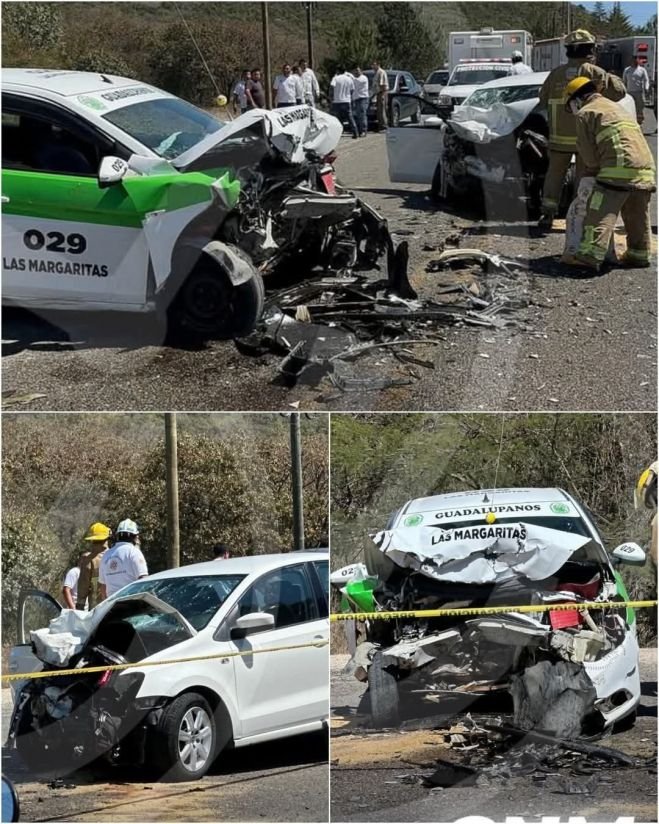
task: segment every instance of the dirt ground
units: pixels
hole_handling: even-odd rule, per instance
[[[596,772],[590,776],[569,777],[563,774],[549,775],[541,783],[528,776],[516,776],[476,785],[429,789],[419,784],[419,774],[426,774],[437,766],[437,760],[469,765],[469,752],[461,754],[447,744],[442,731],[430,729],[423,730],[344,733],[364,710],[360,705],[365,686],[341,672],[349,656],[332,656],[331,687],[332,714],[331,767],[331,821],[453,821],[468,816],[482,816],[499,821],[508,816],[522,816],[531,823],[545,816],[581,816],[587,820],[602,822],[614,821],[621,816],[632,816],[638,822],[657,822],[656,767],[630,768],[617,767]],[[641,759],[657,758],[657,649],[643,649],[641,653],[642,698],[636,723],[632,730],[612,734],[600,743]]]
[[[654,408],[656,395],[656,269],[611,271],[600,277],[576,278],[557,263],[564,239],[559,224],[550,235],[540,237],[532,223],[505,222],[495,213],[489,221],[459,209],[441,209],[430,201],[426,186],[390,183],[384,135],[371,134],[356,142],[345,136],[338,147],[337,173],[341,181],[388,218],[396,239],[409,241],[410,273],[414,284],[435,282],[425,267],[436,255],[431,250],[449,234],[462,232],[462,247],[474,247],[527,261],[530,270],[519,277],[530,304],[519,315],[523,328],[445,328],[437,346],[416,347],[413,353],[433,366],[416,370],[411,384],[382,390],[336,391],[325,378],[318,385],[285,385],[277,371],[281,355],[242,355],[231,341],[192,347],[162,345],[162,333],[148,317],[110,313],[111,317],[50,316],[52,323],[16,310],[4,311],[3,388],[8,408],[36,410],[263,410],[289,409],[346,410],[645,410]],[[410,377],[410,371],[389,355],[370,359],[372,368],[379,376]],[[655,129],[654,117],[648,111],[647,133]],[[647,137],[656,155],[656,136]]]

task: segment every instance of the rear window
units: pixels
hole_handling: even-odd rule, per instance
[[[508,76],[510,66],[503,64],[500,67],[476,68],[468,66],[458,67],[455,69],[448,83],[449,86],[464,85],[480,85],[495,79]]]
[[[149,592],[176,609],[198,631],[205,627],[231,593],[246,576],[243,575],[203,576],[177,577],[152,580],[141,580],[133,583],[122,589],[118,595],[121,597],[138,593]]]

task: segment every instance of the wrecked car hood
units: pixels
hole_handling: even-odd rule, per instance
[[[492,107],[485,109],[467,105],[456,108],[449,123],[459,137],[467,141],[478,144],[485,144],[502,137],[512,134],[523,122],[538,104],[538,98],[507,103],[495,103]]]
[[[531,580],[540,580],[553,576],[577,550],[588,543],[591,538],[522,522],[484,525],[465,524],[456,528],[444,529],[434,526],[402,527],[377,533],[373,539],[379,550],[398,567],[412,569],[435,580],[468,583],[501,583],[521,575]]]
[[[51,621],[48,627],[30,632],[30,637],[37,657],[45,663],[56,666],[66,666],[72,657],[82,651],[85,645],[101,622],[112,612],[117,605],[132,602],[146,604],[162,613],[173,615],[184,628],[189,632],[191,637],[198,633],[178,610],[150,593],[136,593],[104,602],[90,612],[79,610],[64,609],[59,616]]]
[[[183,170],[226,141],[255,124],[261,124],[265,135],[272,146],[293,163],[299,163],[303,161],[307,152],[313,152],[321,157],[329,153],[338,145],[344,128],[338,119],[327,113],[306,105],[271,110],[255,109],[247,112],[208,136],[171,162],[176,168]]]

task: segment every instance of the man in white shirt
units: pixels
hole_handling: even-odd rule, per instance
[[[286,63],[282,68],[282,74],[277,76],[274,81],[273,88],[273,92],[275,96],[275,104],[276,108],[295,106],[303,104],[303,87],[301,77],[293,73],[290,64]]]
[[[532,73],[532,68],[523,62],[523,54],[519,51],[513,51],[511,58],[511,66],[507,75],[520,75]]]
[[[303,100],[307,105],[314,106],[318,100],[320,95],[319,85],[314,71],[309,67],[306,59],[302,58],[298,63],[303,89]]]
[[[644,120],[645,96],[649,91],[650,83],[648,74],[639,57],[634,55],[631,61],[630,66],[626,67],[623,73],[623,81],[627,91],[634,100],[636,108],[637,121],[640,126]]]
[[[239,107],[241,115],[247,111],[248,103],[246,93],[246,88],[248,83],[251,79],[251,72],[248,70],[244,70],[240,80],[236,82],[232,91],[233,104],[234,114]]]
[[[358,65],[353,70],[354,91],[352,96],[353,110],[359,137],[365,137],[368,129],[368,108],[370,100],[369,85],[368,77],[364,74]]]
[[[139,530],[136,523],[130,519],[125,519],[118,525],[116,533],[117,542],[109,550],[104,553],[99,570],[99,581],[103,598],[110,597],[121,588],[135,581],[148,575],[147,563],[139,547]]]
[[[355,86],[353,76],[345,70],[344,66],[339,66],[330,84],[332,95],[332,114],[340,120],[343,125],[347,119],[352,133],[353,139],[357,139],[358,135],[357,129],[352,111],[352,98]]]
[[[63,580],[62,591],[62,595],[65,607],[71,609],[76,609],[76,605],[78,592],[78,583],[80,575],[80,567],[79,564],[68,570]]]
[[[374,70],[373,85],[371,91],[376,97],[376,106],[378,129],[380,131],[386,130],[388,121],[387,111],[389,86],[387,73],[380,65],[379,61],[374,60],[372,64],[372,69]]]

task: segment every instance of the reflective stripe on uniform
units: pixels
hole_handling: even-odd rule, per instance
[[[624,255],[627,259],[641,263],[648,264],[650,260],[649,250],[640,250],[632,249],[628,247]]]
[[[623,129],[632,128],[638,131],[638,123],[631,121],[622,121],[604,128],[596,135],[596,143],[599,143],[603,140],[615,135],[617,136]]]
[[[576,146],[576,137],[570,136],[552,135],[549,140],[550,144],[555,143],[560,145],[571,146]]]
[[[604,248],[595,242],[595,226],[585,226],[583,232],[583,238],[578,248],[577,255],[579,256],[592,258],[598,264],[603,262],[606,256],[608,249],[608,245]]]
[[[598,172],[597,179],[611,179],[624,180],[642,183],[654,183],[655,174],[653,169],[639,169],[620,167],[604,167]]]

